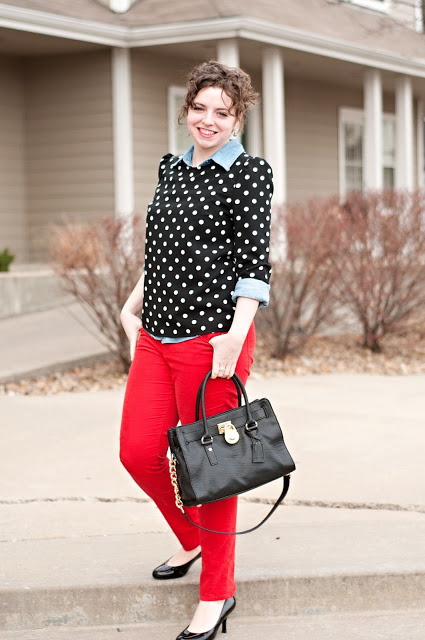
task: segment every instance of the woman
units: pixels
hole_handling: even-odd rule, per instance
[[[237,392],[229,380],[236,371],[245,384],[252,364],[255,341],[254,316],[258,307],[268,305],[270,265],[268,259],[271,197],[273,191],[271,167],[262,159],[249,156],[236,138],[242,132],[247,110],[257,96],[246,72],[211,61],[195,68],[189,79],[181,117],[185,117],[193,145],[183,156],[165,155],[160,162],[158,184],[153,202],[149,205],[146,228],[145,271],[122,309],[121,321],[129,340],[132,360],[124,401],[121,431],[121,461],[138,485],[155,501],[181,544],[181,548],[152,572],[155,579],[176,579],[186,574],[192,563],[202,556],[200,600],[191,623],[177,637],[204,640],[214,638],[221,623],[224,632],[227,617],[236,605],[234,574],[235,537],[204,532],[188,523],[176,505],[169,474],[167,429],[195,421],[195,400],[198,389],[207,372],[213,369],[206,393],[206,415],[212,415],[237,406]],[[234,531],[236,524],[237,497],[187,509],[188,516],[205,528]]]

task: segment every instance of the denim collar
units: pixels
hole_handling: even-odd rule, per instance
[[[245,150],[242,144],[236,139],[232,139],[219,149],[209,158],[201,163],[199,166],[203,166],[213,162],[219,165],[228,172],[235,161]],[[169,166],[173,167],[181,160],[190,167],[192,167],[192,161],[194,146],[192,145],[185,153],[177,157]]]

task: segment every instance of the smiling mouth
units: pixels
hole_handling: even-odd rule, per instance
[[[203,136],[206,137],[212,137],[216,132],[214,131],[201,128],[198,128],[199,133]]]

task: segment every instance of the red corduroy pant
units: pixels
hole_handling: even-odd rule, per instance
[[[212,368],[213,349],[208,340],[222,332],[205,334],[193,339],[179,343],[163,344],[151,336],[142,328],[128,378],[123,408],[120,439],[120,460],[135,481],[142,489],[155,502],[185,550],[191,550],[201,544],[202,556],[202,568],[200,582],[200,600],[220,600],[234,596],[235,536],[214,534],[203,531],[189,524],[175,504],[175,495],[171,484],[169,471],[167,430],[177,425],[180,419],[182,425],[195,421],[195,402],[198,389],[207,372]],[[202,526],[221,531],[235,531],[237,510],[237,496],[198,507],[184,508],[190,518]],[[232,380],[216,378],[208,381],[205,398],[207,417],[237,406],[237,393]],[[252,322],[237,362],[236,372],[245,385],[252,364],[255,344],[255,328]]]

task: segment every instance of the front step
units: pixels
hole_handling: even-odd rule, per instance
[[[425,636],[425,610],[417,611],[405,611],[379,612],[369,611],[356,614],[338,614],[280,617],[239,617],[236,610],[228,619],[227,640],[305,640],[309,638],[316,640],[383,640],[422,640]],[[173,640],[189,620],[180,621],[172,624],[164,622],[150,624],[92,627],[57,628],[51,627],[34,631],[0,631],[0,640]],[[218,631],[217,639],[225,637]],[[167,612],[163,611],[166,619]]]
[[[151,576],[152,568],[167,559],[167,551],[176,547],[175,537],[170,533],[158,530],[160,521],[154,505],[146,504],[68,502],[33,506],[35,514],[46,516],[50,508],[60,520],[51,534],[59,535],[63,527],[69,537],[61,538],[9,540],[1,543],[3,575],[0,591],[0,629],[13,630],[63,626],[118,625],[169,620],[178,625],[190,618],[198,598],[200,562],[194,564],[187,576],[178,580],[156,581]],[[238,616],[310,615],[371,610],[425,609],[425,561],[421,552],[425,531],[423,514],[393,511],[330,509],[285,506],[278,509],[273,520],[257,532],[238,539],[236,565]],[[239,525],[243,527],[259,519],[268,505],[241,503]],[[124,526],[129,532],[136,518],[147,531],[94,535],[101,523],[117,531]],[[2,505],[5,522],[22,511],[29,515],[31,505]],[[86,536],[75,537],[78,531]]]
[[[54,589],[9,592],[2,597],[2,607],[7,608],[5,629],[17,629],[65,626],[69,629],[74,626],[89,625],[118,625],[156,621],[161,624],[166,618],[177,625],[191,617],[198,598],[198,585],[192,581],[182,579],[172,585],[167,584],[113,585],[101,587],[78,587],[67,589]],[[425,573],[419,574],[402,574],[341,575],[296,577],[284,579],[280,577],[238,581],[237,599],[239,615],[276,616],[282,615],[295,616],[326,614],[334,612],[358,612],[370,610],[392,611],[400,607],[419,610],[425,607]]]

